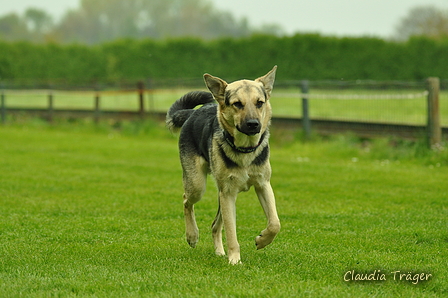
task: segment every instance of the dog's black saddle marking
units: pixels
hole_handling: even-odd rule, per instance
[[[263,165],[268,159],[269,155],[269,146],[266,146],[262,151],[254,160],[252,163],[253,164],[259,166]]]

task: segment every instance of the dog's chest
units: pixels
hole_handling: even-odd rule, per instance
[[[248,191],[252,185],[261,185],[270,179],[271,169],[268,161],[269,153],[269,149],[267,146],[258,148],[257,150],[251,153],[240,153],[236,152],[229,147],[222,148],[216,141],[211,152],[211,160],[210,167],[211,173],[215,178],[218,184],[221,189],[226,189],[232,192]]]
[[[221,172],[221,177],[217,177],[222,187],[233,191],[242,192],[248,191],[252,186],[257,185],[262,185],[265,181],[269,180],[267,171],[260,171],[260,167],[249,167],[247,168],[236,168],[226,171],[225,176]]]

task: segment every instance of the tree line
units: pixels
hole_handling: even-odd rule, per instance
[[[302,79],[319,80],[422,80],[429,76],[438,76],[442,79],[447,79],[448,69],[448,39],[436,40],[424,37],[412,38],[406,42],[398,43],[376,38],[340,38],[323,36],[316,34],[298,34],[290,37],[279,37],[271,35],[254,35],[242,38],[223,38],[206,41],[194,38],[182,38],[163,40],[139,39],[122,39],[93,46],[77,44],[62,45],[53,43],[45,44],[38,44],[27,42],[0,42],[0,81],[27,80],[52,83],[62,79],[68,84],[75,84],[99,82],[112,82],[122,80],[133,80],[187,78],[201,78],[205,72],[217,75],[228,80],[244,78],[253,78],[278,65],[278,80],[298,80]]]
[[[215,8],[210,0],[80,0],[79,8],[67,11],[60,21],[55,22],[52,16],[43,10],[34,8],[29,8],[22,14],[11,13],[0,17],[0,40],[9,41],[29,41],[39,43],[79,43],[92,45],[123,38],[146,39],[163,39],[189,36],[207,40],[225,37],[247,37],[255,33],[261,33],[279,36],[285,35],[283,29],[277,24],[267,24],[255,29],[246,18],[237,19],[229,12],[219,10]],[[425,36],[435,39],[446,38],[448,34],[448,11],[431,6],[413,7],[397,24],[393,39],[399,41],[406,41],[412,36]]]
[[[22,16],[14,13],[0,17],[0,39],[11,41],[24,40],[42,43],[46,42],[96,44],[121,38],[149,38],[153,39],[174,38],[182,36],[188,36],[206,39],[211,39],[224,36],[233,37],[244,37],[260,31],[271,34],[281,34],[282,30],[278,25],[265,25],[260,28],[253,28],[245,18],[237,19],[231,13],[216,9],[209,0],[81,0],[79,9],[68,11],[59,22],[55,22],[52,16],[43,10],[30,7]]]

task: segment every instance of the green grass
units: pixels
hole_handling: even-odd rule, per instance
[[[316,119],[324,119],[354,121],[363,121],[422,125],[426,124],[426,100],[423,95],[421,98],[411,99],[327,99],[313,98],[309,100],[310,116]],[[279,89],[273,92],[272,104],[274,116],[301,117],[302,113],[301,100],[298,96],[299,91],[292,89]],[[54,109],[94,109],[94,102],[95,92],[91,91],[53,91]],[[13,91],[5,91],[7,107],[16,108],[46,108],[48,104],[48,91]],[[101,97],[101,110],[126,110],[137,111],[139,107],[138,97],[136,92],[109,91],[100,93]],[[181,89],[164,89],[146,93],[146,110],[166,111],[175,100],[191,90]],[[381,96],[386,94],[390,95],[415,94],[421,93],[423,90],[312,90],[311,94],[331,94],[351,96],[355,94]],[[440,101],[441,124],[448,127],[448,92],[441,92]]]
[[[111,126],[104,123],[97,127],[83,122],[49,125],[37,119],[0,126],[0,296],[7,297],[214,297],[439,297],[448,295],[447,245],[448,187],[448,151],[427,151],[422,145],[398,140],[361,140],[349,135],[337,136],[327,140],[318,139],[305,143],[284,137],[285,132],[273,130],[271,161],[273,169],[272,181],[283,229],[271,246],[263,250],[255,251],[254,238],[266,225],[263,212],[252,190],[239,196],[237,204],[238,229],[243,265],[229,266],[226,259],[215,256],[210,233],[210,226],[216,211],[216,189],[211,181],[203,199],[196,207],[201,239],[196,248],[191,250],[184,239],[181,173],[177,150],[177,138],[170,135],[160,124],[126,122]],[[388,274],[386,282],[344,282],[343,275],[350,270],[369,273],[378,270]],[[433,278],[415,285],[405,281],[394,281],[390,272],[396,271],[431,274]]]

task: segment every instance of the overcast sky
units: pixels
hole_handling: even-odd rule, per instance
[[[432,5],[448,11],[448,0],[315,0],[311,1],[305,0],[211,0],[217,8],[229,11],[237,18],[246,17],[252,25],[257,26],[268,23],[278,24],[289,34],[296,32],[316,32],[326,35],[351,36],[369,36],[388,37],[392,35],[395,27],[399,20],[406,15],[410,8],[425,5]],[[0,6],[0,15],[12,12],[22,13],[27,7],[34,7],[43,9],[57,18],[63,15],[66,10],[78,7],[80,0],[4,0]]]

